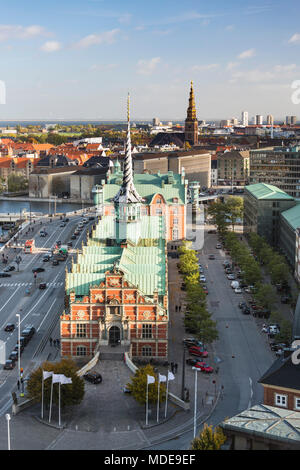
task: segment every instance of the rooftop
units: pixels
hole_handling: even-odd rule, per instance
[[[265,438],[272,439],[279,441],[285,441],[290,444],[296,445],[300,447],[300,412],[267,405],[259,404],[241,412],[235,416],[225,420],[220,424],[221,428],[230,430],[243,432],[253,436],[254,435],[260,436]]]
[[[264,183],[257,183],[255,184],[249,185],[245,187],[246,193],[248,192],[257,199],[264,200],[290,200],[290,201],[294,200],[294,198],[286,193],[282,190],[272,185]]]

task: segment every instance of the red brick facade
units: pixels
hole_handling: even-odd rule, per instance
[[[162,303],[158,303],[158,296],[154,294],[154,299],[145,298],[136,287],[128,284],[122,274],[106,273],[106,281],[90,288],[90,295],[79,300],[75,299],[75,294],[70,293],[70,308],[68,314],[64,313],[61,317],[61,355],[74,357],[83,356],[93,356],[97,345],[106,345],[120,340],[121,344],[131,346],[132,357],[150,357],[163,360],[167,358],[168,352],[168,300],[166,295],[161,301],[165,308],[160,307]]]

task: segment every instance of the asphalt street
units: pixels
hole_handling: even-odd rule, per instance
[[[81,217],[79,213],[70,217],[65,227],[60,227],[61,221],[59,216],[53,218],[51,223],[47,218],[37,220],[29,226],[34,230],[26,234],[28,226],[18,238],[18,243],[24,244],[26,239],[35,238],[35,249],[33,253],[25,253],[20,247],[5,249],[4,253],[9,259],[8,265],[14,265],[17,269],[11,272],[11,277],[0,278],[0,339],[5,345],[5,355],[6,359],[18,341],[18,318],[15,314],[20,314],[21,332],[27,325],[33,325],[37,331],[26,346],[21,356],[21,366],[24,370],[25,378],[35,366],[38,360],[36,354],[42,341],[51,334],[51,330],[55,327],[63,308],[64,290],[64,279],[66,264],[70,266],[72,255],[85,239],[86,229],[91,227],[92,220],[73,242],[73,247],[66,262],[60,262],[58,266],[53,266],[51,262],[43,262],[43,255],[50,250],[59,239],[63,244],[69,241],[74,229]],[[0,369],[0,415],[4,412],[11,403],[11,391],[16,388],[18,377],[18,365],[11,371]],[[4,329],[7,323],[14,323],[16,327],[13,332],[5,332]],[[38,274],[35,280],[32,270],[40,266],[46,270]],[[20,255],[22,259],[18,270],[17,266],[13,261],[16,255]],[[45,237],[40,237],[39,232],[44,227],[49,234]],[[48,287],[44,290],[40,290],[38,285],[42,282],[46,282]],[[25,293],[28,288],[31,294]]]

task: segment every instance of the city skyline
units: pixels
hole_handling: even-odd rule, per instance
[[[162,120],[185,120],[190,81],[194,81],[195,99],[198,120],[214,120],[233,117],[240,118],[242,110],[247,110],[250,118],[258,114],[274,116],[274,120],[284,120],[286,115],[299,115],[299,105],[292,103],[292,83],[300,78],[299,50],[300,46],[300,29],[297,23],[300,7],[295,0],[286,5],[282,0],[264,2],[260,5],[247,2],[242,5],[234,0],[229,1],[225,8],[219,0],[209,7],[193,0],[182,3],[166,0],[163,4],[155,0],[148,6],[134,0],[113,0],[108,8],[102,0],[52,2],[36,7],[36,2],[30,1],[24,13],[19,0],[9,5],[3,5],[0,32],[1,70],[0,79],[6,85],[6,103],[0,106],[0,120],[122,120],[124,103],[129,90],[132,98],[132,120],[150,120],[156,115]]]

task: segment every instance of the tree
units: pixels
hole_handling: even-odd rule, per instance
[[[158,381],[152,365],[148,364],[147,365],[138,369],[135,374],[132,378],[130,383],[126,384],[137,402],[141,404],[146,404],[147,377],[148,374],[156,378],[155,383],[148,385],[148,403],[157,403],[158,393]],[[159,401],[160,403],[165,400],[166,386],[162,383],[160,383],[160,392]]]
[[[243,198],[234,196],[230,196],[225,204],[227,213],[227,217],[230,219],[232,227],[233,232],[234,232],[234,228],[237,221],[237,220],[242,218],[243,216],[243,209],[244,205],[243,202]]]
[[[274,291],[271,285],[267,284],[260,284],[257,291],[254,295],[255,298],[261,306],[269,310],[273,307],[274,304],[276,299],[275,298]]]
[[[28,189],[28,181],[22,174],[12,173],[12,174],[8,176],[7,183],[8,191],[10,192],[14,192]]]
[[[72,379],[72,384],[62,385],[61,388],[61,406],[77,405],[81,402],[84,396],[84,380],[76,374],[78,369],[75,363],[70,359],[63,359],[59,362],[53,363],[46,361],[38,368],[31,373],[27,385],[27,395],[29,399],[33,399],[37,402],[41,402],[42,398],[42,371],[52,371],[56,374],[62,374]],[[44,399],[45,403],[49,403],[50,399],[51,384],[51,380],[50,378],[44,381]],[[57,404],[59,399],[58,390],[58,384],[53,384],[53,402]]]
[[[212,426],[208,426],[205,422],[203,430],[200,433],[198,437],[197,437],[191,442],[191,446],[190,450],[220,450],[221,445],[225,443],[226,437],[220,427],[218,427],[213,430]]]

